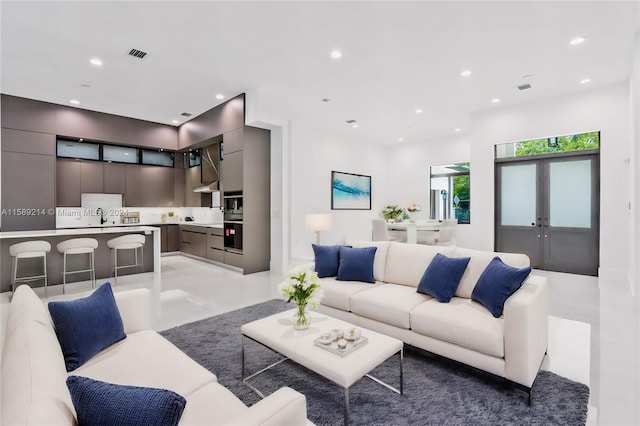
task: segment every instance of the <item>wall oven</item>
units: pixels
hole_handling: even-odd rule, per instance
[[[228,192],[224,192],[223,200],[224,202],[223,206],[224,210],[224,221],[227,222],[235,221],[240,222],[243,220],[243,200],[242,191],[230,191]]]
[[[230,252],[237,253],[242,253],[243,247],[242,227],[243,227],[242,223],[230,223],[224,222],[224,244],[225,250]]]

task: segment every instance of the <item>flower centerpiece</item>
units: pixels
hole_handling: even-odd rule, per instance
[[[293,301],[298,305],[294,317],[294,328],[298,330],[303,330],[308,328],[310,324],[310,317],[307,311],[308,304],[312,309],[316,308],[322,296],[322,289],[316,272],[306,268],[304,269],[297,269],[290,272],[290,277],[278,285],[278,291],[287,303]]]
[[[407,211],[409,212],[411,219],[412,222],[415,222],[415,215],[416,213],[421,211],[421,207],[420,205],[416,203],[413,203],[407,207]]]
[[[399,221],[402,216],[403,212],[403,209],[402,209],[396,205],[387,205],[383,208],[382,213],[382,217],[388,221]]]

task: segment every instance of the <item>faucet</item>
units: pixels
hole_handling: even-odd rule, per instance
[[[97,208],[97,214],[100,215],[100,223],[101,225],[107,222],[107,221],[104,216],[104,210],[101,208]]]

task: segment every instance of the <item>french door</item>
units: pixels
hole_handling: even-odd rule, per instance
[[[496,162],[496,210],[495,239],[496,251],[525,253],[531,258],[531,267],[546,270],[597,276],[599,262],[599,154],[578,155],[558,155],[530,160]]]

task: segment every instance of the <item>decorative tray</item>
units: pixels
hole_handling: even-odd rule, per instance
[[[337,340],[334,340],[327,344],[321,342],[322,338],[320,337],[316,338],[314,341],[315,346],[317,346],[332,353],[337,355],[343,357],[347,355],[356,350],[364,345],[368,342],[368,337],[361,336],[358,340],[347,340],[347,345],[345,349],[340,349],[337,344]]]

